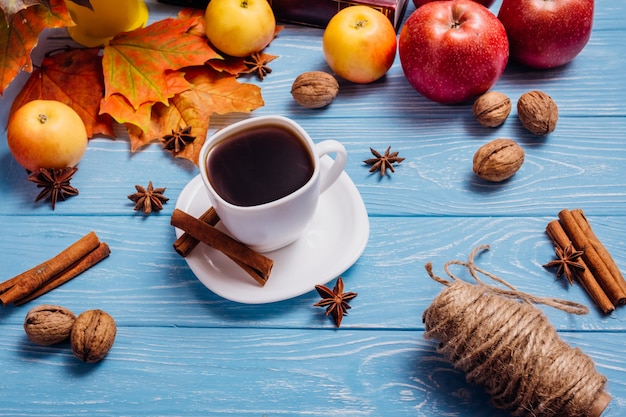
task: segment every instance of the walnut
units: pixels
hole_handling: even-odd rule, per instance
[[[558,108],[556,104],[550,96],[543,92],[535,90],[523,94],[518,100],[517,105],[518,116],[524,128],[533,134],[539,136],[548,134],[555,130],[558,118]]]
[[[107,313],[98,309],[93,310],[88,310],[80,314],[77,318],[72,329],[71,338],[71,349],[75,356],[84,362],[93,363],[100,361],[106,356],[113,344],[116,334],[116,325],[114,319]]]
[[[290,92],[297,103],[306,108],[321,108],[330,104],[337,96],[339,89],[339,85],[336,79],[331,75],[325,72],[319,71],[311,71],[300,74],[294,81]]]
[[[496,139],[479,148],[475,154],[473,160],[473,170],[479,177],[488,181],[499,182],[506,180],[515,174],[523,164],[525,154],[523,149],[514,141],[510,139]]]
[[[474,102],[473,109],[474,115],[480,124],[487,127],[497,127],[504,123],[504,122],[509,115],[511,110],[511,102],[508,96],[500,92],[490,91],[481,96]]]
[[[29,310],[25,318],[24,327],[27,336],[31,342],[41,345],[51,345],[61,343],[68,339],[76,318],[75,314],[67,308],[53,305],[47,305],[43,304]]]

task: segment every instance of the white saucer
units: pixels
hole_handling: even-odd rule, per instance
[[[369,220],[364,203],[354,184],[344,171],[335,183],[321,195],[314,218],[303,235],[295,242],[281,249],[263,254],[275,261],[272,271],[266,284],[263,288],[226,256],[204,244],[200,244],[185,258],[192,271],[207,288],[224,298],[241,303],[256,304],[275,302],[295,297],[310,291],[318,284],[325,284],[340,275],[355,263],[365,249],[369,236]],[[198,218],[210,205],[201,177],[198,175],[187,184],[179,196],[176,207]],[[176,236],[182,235],[182,230],[176,229]]]

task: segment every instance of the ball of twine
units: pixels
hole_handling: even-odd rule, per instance
[[[587,314],[587,306],[563,300],[533,296],[519,291],[505,281],[477,267],[474,262],[475,255],[489,246],[483,245],[472,251],[467,262],[453,260],[445,264],[444,269],[452,281],[439,277],[432,273],[432,264],[428,263],[426,268],[431,278],[447,286],[424,312],[423,317],[426,330],[425,337],[440,341],[437,351],[451,361],[455,368],[464,372],[468,382],[483,386],[497,408],[509,411],[514,416],[542,417],[565,416],[573,417],[600,416],[611,398],[603,391],[607,379],[598,373],[592,360],[578,348],[572,348],[560,338],[541,310],[533,305],[538,303],[548,305],[573,314]],[[473,284],[464,281],[449,272],[451,264],[465,266],[477,283]],[[506,287],[488,285],[479,278],[479,272]]]

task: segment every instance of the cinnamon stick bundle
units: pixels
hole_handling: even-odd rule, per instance
[[[558,220],[550,222],[546,228],[546,232],[554,244],[563,250],[570,242],[577,251],[582,251],[582,256],[578,262],[585,268],[580,271],[576,271],[577,278],[593,300],[604,313],[608,313],[614,310],[616,306],[626,304],[626,282],[617,265],[607,250],[594,233],[586,217],[581,209],[570,210],[564,209],[558,213]]]
[[[583,260],[577,261],[582,265],[583,269],[577,271],[577,276],[578,280],[597,306],[606,314],[615,310],[614,301],[609,299],[605,290],[597,281]],[[552,220],[545,229],[553,243],[561,248],[565,248],[571,242],[569,238],[558,220]]]
[[[224,233],[207,223],[190,215],[179,209],[175,209],[171,218],[171,224],[187,233],[194,238],[223,253],[236,263],[262,286],[268,281],[273,265],[273,261],[261,254],[254,251],[245,245]]]
[[[75,277],[108,256],[110,252],[108,245],[100,241],[96,234],[92,231],[50,259],[12,278],[0,283],[0,302],[4,305],[12,304],[21,305],[50,291]]]

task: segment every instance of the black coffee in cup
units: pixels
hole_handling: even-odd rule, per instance
[[[216,144],[210,151],[206,159],[208,179],[215,190],[224,200],[234,205],[243,206],[254,206],[277,200],[299,189],[311,178],[314,168],[313,157],[304,140],[287,128],[276,125],[269,125],[249,129],[235,133],[227,139]]]

